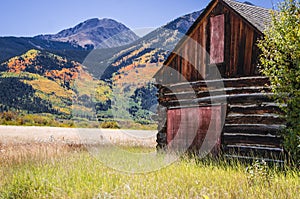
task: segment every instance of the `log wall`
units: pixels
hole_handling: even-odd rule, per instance
[[[174,109],[182,109],[194,107],[205,107],[222,106],[225,122],[222,124],[223,128],[221,138],[222,151],[225,157],[249,159],[260,158],[271,161],[277,161],[282,162],[284,158],[284,153],[280,131],[284,126],[285,122],[281,116],[282,113],[279,107],[271,100],[272,93],[268,85],[269,81],[267,77],[260,77],[251,77],[235,78],[206,81],[199,81],[187,83],[181,83],[161,85],[157,85],[159,89],[158,95],[159,103],[158,113],[160,118],[158,127],[159,131],[157,137],[158,148],[165,148],[167,145],[168,130],[167,129],[167,111]],[[224,88],[217,87],[223,82]],[[210,100],[212,95],[215,100]],[[223,99],[218,102],[218,98]]]

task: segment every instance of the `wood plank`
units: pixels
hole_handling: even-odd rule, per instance
[[[198,37],[198,31],[196,32],[194,32],[191,37],[192,39],[192,51],[193,51],[191,55],[193,57],[192,62],[191,64],[193,68],[192,77],[192,81],[202,80],[201,79],[200,77],[199,79],[199,73],[197,67],[198,67],[197,65],[198,53],[199,55],[198,48],[198,39],[197,41]]]
[[[232,13],[231,12],[230,17],[231,30],[230,43],[231,41],[230,50],[230,64],[229,62],[230,68],[229,73],[230,75],[234,75],[234,70],[235,66],[234,62],[235,48],[235,42],[234,42],[236,37],[236,33],[237,33],[234,29],[236,25],[235,24],[235,19]]]
[[[186,62],[186,73],[184,74],[185,80],[183,81],[190,82],[191,80],[191,69],[190,56],[191,48],[190,50],[191,46],[190,47],[191,42],[189,38],[188,40],[185,44],[185,47],[183,48],[187,49],[184,51],[186,52],[184,56],[184,58]]]
[[[212,17],[210,17],[210,63],[212,64],[223,63],[224,61],[225,38],[225,18],[224,14],[223,14]]]
[[[177,65],[177,62],[178,56],[175,56],[172,62],[171,63],[170,67],[174,69],[174,72],[176,72],[176,74],[173,74],[172,81],[173,82],[178,82],[179,80],[178,73],[180,72],[177,72],[181,69],[179,69],[179,65]]]
[[[207,62],[208,62],[207,59],[208,59],[207,57],[206,44],[207,33],[206,31],[207,21],[205,21],[207,20],[203,21],[203,25],[201,29],[201,31],[202,35],[200,35],[201,39],[201,44],[202,50],[201,48],[200,67],[201,67],[200,72],[202,77],[205,78],[206,78]]]
[[[178,80],[179,82],[183,81],[182,74],[182,58],[179,56],[177,56],[177,60],[178,70]]]
[[[233,30],[235,33],[233,40],[233,51],[231,52],[233,55],[232,66],[233,64],[233,76],[236,76],[238,72],[238,54],[239,44],[238,42],[240,37],[239,33],[240,25],[240,19],[234,15],[233,16],[234,25]]]
[[[248,75],[246,76],[253,75],[251,74],[252,56],[252,52],[253,40],[254,30],[250,27],[247,24],[245,32],[245,37],[246,41],[245,42],[245,47],[244,64],[244,75]]]
[[[238,52],[239,52],[238,57],[238,66],[237,71],[238,69],[238,75],[243,76],[244,74],[244,58],[245,52],[244,54],[245,50],[245,27],[244,27],[245,25],[243,21],[241,19],[240,24],[239,29],[240,27],[239,34],[239,39],[238,43],[239,47]]]
[[[185,82],[187,81],[186,77],[187,79],[188,69],[188,61],[184,58],[188,56],[188,50],[187,45],[183,46],[182,47],[182,58],[181,56],[182,62],[182,67],[181,65],[182,71],[183,81]]]
[[[218,68],[220,68],[220,72],[222,77],[231,77],[231,71],[230,73],[231,68],[230,64],[231,48],[231,35],[233,34],[231,30],[231,21],[230,17],[231,15],[229,11],[225,8],[222,8],[225,10],[223,11],[225,14],[225,30],[224,37],[225,35],[224,42],[224,63],[223,65]]]

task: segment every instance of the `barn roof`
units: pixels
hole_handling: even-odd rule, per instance
[[[246,4],[248,3],[243,3],[237,2],[233,0],[223,0],[226,4],[247,20],[256,28],[260,31],[263,32],[268,24],[270,24],[271,20],[270,9],[268,9],[252,5]]]

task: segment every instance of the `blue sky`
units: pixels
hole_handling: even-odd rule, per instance
[[[155,28],[165,24],[173,19],[185,14],[202,9],[211,1],[209,0],[123,0],[49,0],[45,1],[39,0],[7,0],[1,2],[0,23],[0,36],[32,36],[40,34],[56,33],[63,29],[71,27],[81,22],[91,18],[111,18],[123,23],[131,29],[137,29],[150,27]],[[272,8],[272,1],[277,3],[277,0],[246,0],[253,3],[253,4],[267,8]]]

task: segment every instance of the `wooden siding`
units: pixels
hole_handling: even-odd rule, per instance
[[[158,83],[164,84],[188,81],[192,82],[201,80],[205,78],[213,79],[216,67],[211,67],[210,58],[215,58],[217,63],[217,67],[222,76],[232,78],[232,77],[253,76],[258,75],[257,69],[259,50],[256,45],[257,41],[263,34],[257,30],[232,10],[221,3],[217,3],[211,10],[198,24],[194,30],[188,35],[186,40],[169,56],[171,57],[165,64],[167,67],[162,68],[160,72],[155,77]],[[213,38],[216,36],[211,34],[211,28],[216,29],[221,41],[223,39],[219,33],[222,31],[223,27],[218,25],[219,29],[211,23],[217,21],[223,21],[217,18],[224,15],[224,28],[225,32],[224,36],[224,46]],[[168,66],[178,72],[177,73],[176,78],[168,76],[165,71]],[[224,47],[224,53],[223,51],[222,47]],[[211,52],[209,56],[208,52]]]

